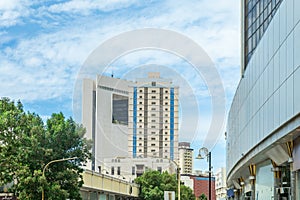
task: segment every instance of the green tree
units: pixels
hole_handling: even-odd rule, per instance
[[[203,193],[199,196],[199,200],[207,200],[207,198],[205,194]]]
[[[141,188],[139,189],[141,190],[140,194],[140,198],[144,200],[159,200],[164,199],[164,191],[175,191],[177,195],[177,183],[176,176],[175,174],[171,175],[167,172],[160,173],[160,172],[154,170],[150,170],[148,171],[147,171],[141,176],[135,179],[135,183],[139,184]],[[191,189],[190,188],[183,185],[181,185],[181,200],[191,200],[195,199],[195,197]]]
[[[84,137],[85,131],[83,127],[75,123],[73,119],[66,119],[62,113],[54,114],[48,119],[46,125],[38,115],[24,111],[21,102],[16,103],[6,98],[0,100],[0,186],[9,183],[14,183],[10,190],[18,196],[20,200],[27,199],[40,199],[42,188],[45,190],[45,199],[80,199],[79,190],[83,183],[81,175],[82,170],[79,166],[90,158],[89,152],[91,145]],[[49,166],[45,174],[46,178],[42,177],[42,170],[45,165],[52,160],[70,157],[77,157],[77,160],[54,163]]]

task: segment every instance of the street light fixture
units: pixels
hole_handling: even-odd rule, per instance
[[[209,188],[208,186],[209,192],[209,200],[211,200],[211,169],[212,171],[211,162],[211,154],[210,150],[209,152],[207,148],[203,147],[200,150],[199,148],[199,153],[197,157],[195,158],[198,159],[205,159],[203,158],[207,157],[209,165]]]
[[[42,175],[45,179],[46,178],[45,175],[45,171],[49,165],[53,163],[60,162],[64,161],[77,159],[77,157],[73,157],[71,158],[65,158],[61,159],[53,160],[49,162],[44,166]],[[42,187],[42,200],[44,200],[44,187]]]

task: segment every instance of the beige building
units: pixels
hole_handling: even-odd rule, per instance
[[[226,198],[227,193],[226,178],[226,169],[223,167],[217,170],[215,174],[215,183],[216,195],[216,199],[219,200],[225,200]]]
[[[173,85],[171,80],[161,78],[159,73],[149,73],[148,78],[140,79],[130,86],[129,93],[129,115],[128,130],[129,128],[128,137],[128,153],[134,158],[139,156],[148,157],[154,157],[165,158],[176,161],[178,160],[178,88]]]
[[[193,150],[194,149],[190,148],[190,143],[188,142],[180,142],[179,145],[179,165],[181,169],[181,174],[192,174],[193,172]]]

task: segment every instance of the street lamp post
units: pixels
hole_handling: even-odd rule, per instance
[[[211,200],[211,173],[212,169],[211,162],[211,154],[210,150],[209,152],[207,148],[203,147],[200,150],[199,148],[199,153],[197,157],[195,158],[198,159],[205,159],[203,158],[207,157],[209,165],[209,183],[208,187],[209,191],[209,200]]]
[[[74,157],[70,158],[66,158],[62,159],[53,160],[49,162],[44,166],[42,175],[45,179],[45,171],[49,165],[53,163],[65,161],[69,160],[73,160],[77,158],[78,157]],[[44,187],[42,187],[42,200],[44,200]]]

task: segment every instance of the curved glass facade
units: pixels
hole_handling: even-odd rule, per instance
[[[261,8],[268,9],[271,4],[270,12],[267,10],[267,24],[268,28],[263,29],[263,35],[259,36],[260,40],[252,50],[247,53],[248,59],[243,68],[247,65],[247,69],[244,73],[241,79],[229,112],[227,128],[227,180],[228,186],[237,188],[241,179],[250,184],[255,176],[254,172],[249,170],[249,165],[258,165],[262,162],[269,161],[279,166],[288,161],[291,156],[289,150],[286,146],[286,142],[298,137],[300,124],[300,93],[299,89],[300,83],[300,0],[290,0],[274,1],[274,6],[271,5],[273,1],[265,0],[254,0],[250,1],[243,1],[243,7],[244,11],[250,9],[246,16],[253,16],[255,11],[256,18],[250,17],[248,25],[244,24],[244,30],[242,34],[246,35],[249,41],[248,35],[256,34],[264,24],[256,22],[263,16]],[[252,191],[252,196],[257,193],[249,186],[247,191]],[[249,43],[245,41],[243,48],[246,49]],[[259,12],[253,10],[259,6]],[[258,166],[257,172],[262,171]],[[252,30],[251,25],[257,27]],[[275,195],[276,191],[276,187],[273,194]],[[273,170],[271,165],[269,170]]]

